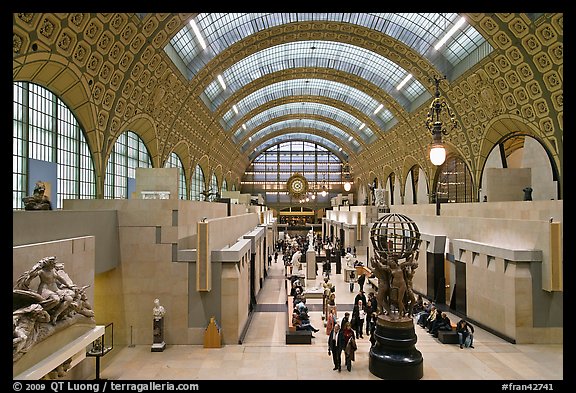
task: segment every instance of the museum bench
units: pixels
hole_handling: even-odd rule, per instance
[[[441,343],[446,344],[459,344],[459,339],[458,334],[455,329],[456,325],[453,323],[451,323],[452,327],[452,330],[448,331],[444,330],[439,330],[438,333],[438,339]]]
[[[288,325],[285,336],[285,340],[286,344],[312,344],[312,332],[308,330],[297,330],[292,322],[293,302],[293,296],[287,296],[287,311]]]

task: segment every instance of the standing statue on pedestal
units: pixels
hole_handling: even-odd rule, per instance
[[[412,286],[412,281],[415,271],[418,266],[417,261],[421,241],[419,229],[412,220],[402,214],[386,214],[374,223],[370,231],[370,238],[374,247],[374,256],[369,259],[375,275],[378,279],[378,291],[377,296],[378,314],[374,336],[375,343],[370,350],[369,369],[375,375],[384,379],[420,379],[423,375],[423,363],[422,354],[414,347],[417,341],[412,316],[412,311],[416,301]]]
[[[314,235],[313,228],[311,228],[307,235],[308,239],[308,251],[315,251],[314,246]]]
[[[375,191],[374,189],[375,201],[375,206],[380,207],[386,207],[385,194],[385,189],[376,189]]]
[[[378,183],[378,179],[376,178],[374,178],[373,183],[368,185],[371,195],[371,203],[372,205],[376,205],[376,201],[375,190],[377,189]]]
[[[292,256],[291,263],[293,267],[293,273],[299,274],[299,273],[301,269],[301,265],[300,261],[301,259],[302,253],[300,250],[296,250]]]
[[[153,342],[151,350],[153,352],[162,352],[165,348],[166,344],[164,341],[164,328],[163,324],[164,318],[166,312],[164,307],[160,303],[159,299],[157,297],[154,301],[153,314],[154,321],[153,322]]]

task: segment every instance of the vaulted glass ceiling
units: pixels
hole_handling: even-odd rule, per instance
[[[374,137],[374,132],[359,119],[344,110],[326,104],[311,102],[302,102],[300,103],[289,103],[276,106],[263,111],[254,116],[235,131],[234,136],[235,141],[239,141],[253,129],[257,128],[261,124],[272,120],[279,117],[291,115],[316,115],[331,118],[349,128],[354,134],[356,139],[358,134],[365,142],[371,142]]]
[[[452,68],[483,44],[485,40],[480,33],[466,22],[462,24],[449,42],[438,50],[434,50],[434,45],[438,43],[442,37],[461,18],[455,13],[200,13],[193,19],[202,35],[204,43],[199,41],[189,24],[174,36],[170,43],[181,57],[189,72],[188,78],[190,79],[213,58],[233,44],[250,35],[269,28],[294,22],[313,21],[330,21],[354,24],[378,31],[400,41],[428,59],[441,73],[449,75]]]
[[[329,40],[289,40],[257,51],[221,69],[208,70],[214,80],[208,81],[200,96],[209,109],[222,115],[220,123],[236,143],[242,143],[242,150],[248,152],[248,148],[259,150],[259,139],[268,137],[278,130],[270,125],[260,129],[261,123],[285,124],[294,120],[273,121],[277,117],[300,114],[304,117],[318,116],[317,121],[307,120],[308,124],[317,127],[319,131],[328,132],[340,140],[338,148],[344,147],[351,152],[357,153],[398,122],[383,100],[394,100],[409,113],[432,96],[417,78],[413,77],[405,67],[380,54],[360,46]],[[192,79],[202,68],[220,65],[225,61],[209,62],[228,48],[248,37],[267,29],[298,22],[336,22],[337,24],[323,24],[320,29],[339,31],[343,23],[365,28],[403,43],[434,66],[430,73],[448,76],[448,81],[464,72],[493,50],[481,34],[455,13],[202,13],[194,18],[171,39],[165,50],[188,79]],[[331,77],[329,81],[325,75],[339,75],[320,72],[316,78],[303,79],[301,73],[285,74],[280,78],[270,76],[277,72],[301,69],[308,74],[313,70],[333,70],[355,78]],[[349,83],[359,78],[365,81],[365,89]],[[319,119],[328,118],[342,124],[340,128]],[[382,45],[377,35],[371,37],[377,45]],[[376,128],[366,127],[366,120]],[[242,92],[246,89],[250,89],[250,95]],[[271,109],[269,103],[278,100]],[[351,113],[362,113],[359,117]]]
[[[381,104],[369,95],[353,87],[342,83],[324,79],[295,79],[278,82],[268,85],[248,95],[236,103],[237,113],[232,108],[223,115],[224,127],[230,130],[237,120],[256,108],[265,104],[271,101],[290,96],[319,96],[328,98],[339,101],[356,109],[361,112],[373,114]],[[377,112],[373,119],[384,130],[388,128],[386,123],[394,118],[392,114],[388,109],[382,109]]]
[[[336,69],[360,77],[377,86],[395,98],[407,111],[411,111],[411,103],[426,91],[423,85],[416,79],[411,79],[399,91],[397,87],[410,73],[387,58],[369,50],[356,46],[344,43],[325,41],[298,41],[274,46],[255,53],[235,63],[220,74],[227,85],[224,90],[216,78],[204,91],[205,101],[212,110],[217,109],[228,97],[255,80],[266,75],[277,71],[302,67]]]
[[[340,139],[346,144],[349,149],[357,153],[360,149],[360,145],[359,142],[353,139],[353,137],[341,129],[327,122],[319,120],[302,118],[303,119],[292,119],[280,121],[267,126],[262,129],[251,136],[249,140],[242,146],[241,151],[246,151],[251,141],[254,140],[258,141],[275,132],[285,129],[309,129],[323,131]]]

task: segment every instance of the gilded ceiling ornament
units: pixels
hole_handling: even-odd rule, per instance
[[[469,80],[473,82],[473,90],[477,96],[481,107],[484,108],[487,113],[491,115],[491,117],[499,115],[503,112],[501,96],[490,81],[480,73],[477,73]]]

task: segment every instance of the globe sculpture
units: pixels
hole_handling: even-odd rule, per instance
[[[374,250],[374,256],[370,258],[371,267],[378,280],[378,291],[376,296],[378,304],[378,315],[375,333],[376,343],[370,350],[369,359],[369,368],[372,374],[384,379],[420,379],[423,375],[423,361],[422,354],[414,347],[417,341],[412,316],[412,308],[416,300],[412,287],[412,278],[418,266],[417,262],[421,240],[419,231],[415,222],[405,215],[390,213],[385,215],[375,222],[370,230],[370,237]]]

